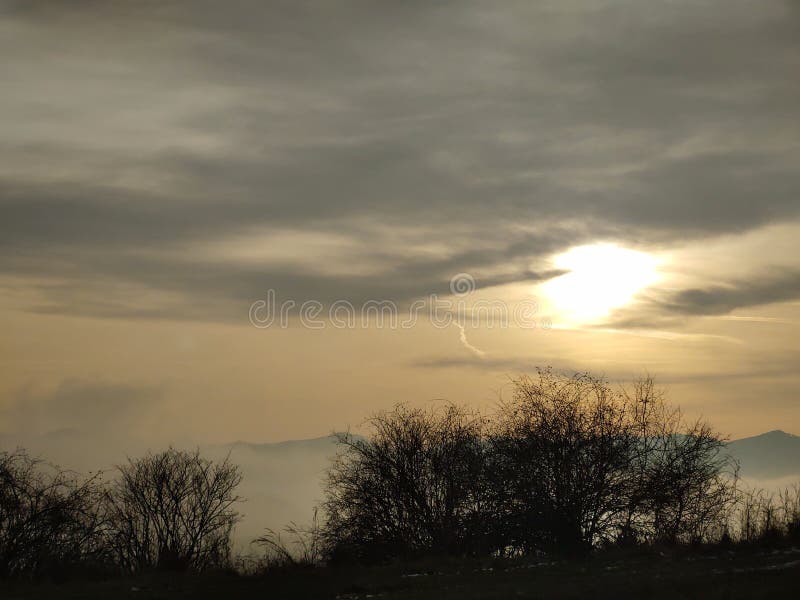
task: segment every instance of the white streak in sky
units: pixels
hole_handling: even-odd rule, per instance
[[[478,348],[469,343],[466,335],[466,331],[464,326],[456,320],[452,321],[455,326],[459,328],[460,332],[459,338],[462,345],[475,355],[480,358],[485,358],[486,353]]]

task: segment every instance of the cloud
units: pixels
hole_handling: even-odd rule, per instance
[[[0,167],[0,276],[27,279],[42,301],[24,308],[46,312],[151,318],[246,320],[247,306],[271,287],[298,300],[410,299],[445,289],[452,274],[469,271],[486,287],[498,282],[537,281],[554,275],[542,261],[560,250],[601,237],[633,245],[674,244],[800,218],[796,117],[800,88],[795,72],[800,50],[797,7],[791,2],[678,2],[654,6],[637,2],[605,3],[583,0],[532,3],[314,2],[130,2],[9,2],[1,41],[9,90],[0,99],[3,163]],[[695,306],[726,308],[738,302],[723,289],[680,293],[664,307],[667,313],[692,314]],[[263,240],[262,261],[226,254],[232,240]],[[338,238],[337,247],[308,245],[309,236]],[[758,295],[781,296],[765,286]],[[144,307],[130,293],[147,296]]]
[[[25,448],[33,454],[53,463],[84,472],[110,469],[113,465],[123,463],[126,456],[139,454],[150,448],[160,448],[164,446],[161,429],[166,420],[164,387],[157,385],[135,384],[126,382],[64,378],[56,386],[44,388],[31,384],[6,395],[7,399],[0,407],[0,449]]]
[[[738,308],[742,308],[792,300],[800,297],[800,271],[780,271],[760,274],[752,279],[738,280],[722,285],[715,285],[703,288],[694,288],[679,291],[661,302],[669,311],[687,315],[722,315],[727,314]]]
[[[570,374],[586,371],[562,361],[555,362],[551,360],[528,359],[516,357],[488,357],[484,355],[473,354],[469,357],[441,357],[418,360],[413,363],[414,367],[434,369],[458,369],[469,368],[493,372],[502,372],[513,376],[519,374],[527,374],[535,372],[539,368],[552,367],[561,373]]]
[[[701,287],[691,287],[675,290],[653,290],[637,304],[614,312],[608,322],[601,324],[600,328],[640,329],[673,328],[689,317],[704,316],[726,316],[735,310],[800,299],[800,271],[788,268],[771,268],[747,278],[734,279]],[[768,318],[763,321],[768,322],[774,320]]]
[[[796,374],[800,352],[792,351],[779,355],[766,355],[757,352],[745,353],[735,365],[718,363],[715,368],[699,370],[685,369],[678,371],[671,369],[660,371],[654,375],[658,385],[668,385],[692,383],[701,383],[708,384],[722,382],[773,380],[787,378],[791,380]],[[533,358],[509,357],[489,357],[471,356],[469,357],[438,357],[415,361],[412,366],[429,369],[473,369],[495,373],[501,373],[513,377],[520,374],[531,374],[540,368],[551,367],[561,374],[570,375],[587,371],[585,366],[581,367],[564,360],[541,360]],[[604,369],[602,364],[592,369],[593,374],[603,376],[614,382],[628,382],[637,377],[650,375],[643,370],[639,372],[621,367],[611,359]]]
[[[94,436],[108,435],[111,428],[116,436],[127,435],[133,422],[141,422],[162,396],[162,388],[149,386],[102,382],[90,382],[67,378],[50,391],[21,390],[11,405],[0,411],[6,424],[6,433],[31,432],[57,438],[67,435]]]

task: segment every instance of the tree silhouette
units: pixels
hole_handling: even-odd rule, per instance
[[[324,507],[327,518],[325,533],[333,557],[347,555],[363,559],[380,559],[390,556],[406,556],[417,553],[466,553],[474,550],[481,537],[484,494],[482,489],[485,449],[481,435],[483,423],[479,417],[455,406],[449,406],[440,410],[426,410],[397,406],[394,410],[380,413],[371,419],[372,435],[368,441],[348,435],[339,436],[344,449],[337,457],[328,474],[326,499]]]
[[[366,439],[342,436],[343,450],[328,473],[325,535],[332,555],[379,558],[424,552],[455,554],[513,554],[541,552],[575,555],[612,543],[684,542],[721,537],[735,497],[736,466],[724,452],[724,441],[704,422],[687,423],[668,405],[649,377],[628,388],[616,388],[602,378],[584,373],[566,376],[549,369],[515,380],[513,397],[502,402],[490,420],[452,406],[434,412],[398,406],[371,419],[371,435]]]
[[[15,577],[32,577],[62,574],[78,565],[91,561],[102,562],[106,559],[102,534],[104,525],[100,510],[101,492],[97,477],[81,480],[73,473],[63,470],[32,457],[23,450],[0,452],[0,578]]]
[[[117,563],[127,570],[135,571],[151,567],[200,570],[227,564],[230,552],[232,530],[239,517],[234,505],[241,499],[235,492],[242,478],[239,468],[227,461],[215,463],[200,456],[199,451],[187,452],[171,448],[164,452],[148,455],[118,467],[118,478],[112,484],[107,494],[110,545],[115,550]]]

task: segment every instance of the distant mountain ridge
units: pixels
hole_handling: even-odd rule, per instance
[[[242,539],[252,539],[260,534],[265,526],[278,530],[291,521],[307,523],[323,497],[325,473],[337,449],[336,433],[323,437],[267,443],[236,442],[204,449],[211,457],[220,458],[230,453],[230,458],[242,468],[244,478],[240,491],[247,501],[241,508],[246,517],[238,530]],[[743,487],[762,487],[773,490],[800,482],[800,436],[776,430],[750,437],[731,441],[727,445],[731,455],[739,461]]]
[[[800,478],[800,437],[780,430],[774,430],[758,435],[734,440],[726,444],[730,452],[740,463],[742,476],[764,479],[780,478],[797,474]],[[278,442],[256,443],[239,441],[221,446],[233,452],[240,451],[276,458],[281,455],[297,453],[317,457],[316,463],[322,467],[336,451],[337,433],[322,437],[296,440],[287,440]]]
[[[761,479],[775,479],[795,475],[800,479],[800,437],[777,429],[765,433],[728,442],[727,446],[732,456],[739,461],[742,476]],[[316,472],[324,472],[331,458],[336,453],[337,434],[331,434],[323,437],[276,442],[256,443],[239,441],[217,447],[230,451],[234,455],[244,453],[251,458],[262,457],[277,460],[287,458],[310,460],[312,464],[306,463],[303,471],[308,471],[309,467]]]
[[[780,430],[774,430],[762,434],[729,442],[728,447],[731,453],[740,462],[741,476],[760,479],[773,479],[796,475],[800,476],[800,436],[790,434]]]

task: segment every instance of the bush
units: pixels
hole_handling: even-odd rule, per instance
[[[737,533],[738,540],[746,544],[771,545],[785,538],[790,541],[797,541],[800,537],[800,484],[782,490],[775,494],[759,489],[741,491],[738,497],[733,526]]]
[[[102,493],[97,477],[82,481],[74,474],[33,458],[22,450],[0,453],[0,578],[38,577],[63,578],[71,571],[92,568],[105,563],[107,558],[102,533],[104,524],[100,509]]]
[[[339,440],[344,448],[329,471],[324,509],[327,517],[324,534],[332,560],[352,559],[371,561],[423,553],[467,554],[476,552],[483,542],[487,522],[483,507],[487,496],[484,488],[485,448],[482,437],[483,419],[454,406],[429,411],[399,406],[392,411],[380,413],[371,419],[372,435],[369,441],[344,434]]]
[[[368,560],[419,554],[509,555],[537,553],[580,554],[605,544],[698,542],[722,538],[735,497],[736,464],[724,453],[724,441],[703,422],[685,423],[679,411],[669,407],[651,379],[643,379],[627,389],[614,389],[603,379],[583,373],[568,377],[544,369],[536,376],[516,379],[514,393],[489,421],[455,406],[433,412],[401,406],[372,418],[369,439],[342,436],[343,450],[328,473],[325,534],[329,556]]]
[[[106,508],[108,516],[108,540],[117,562],[124,570],[135,571],[150,568],[199,571],[214,567],[226,567],[229,563],[232,530],[239,517],[234,505],[241,500],[235,491],[242,478],[238,467],[228,462],[215,463],[200,456],[199,451],[189,452],[171,449],[164,452],[151,454],[118,467],[118,478],[113,482],[106,495]]]
[[[263,535],[252,542],[262,548],[262,556],[255,558],[255,567],[247,570],[261,572],[278,569],[315,567],[321,565],[325,561],[323,529],[318,519],[318,511],[315,509],[312,524],[307,527],[300,527],[295,522],[291,523],[284,529],[284,533],[288,535],[288,541],[277,532],[268,528]]]

